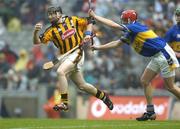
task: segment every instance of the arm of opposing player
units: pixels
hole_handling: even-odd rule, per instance
[[[108,26],[115,28],[121,29],[122,30],[123,29],[122,26],[121,26],[113,21],[109,19],[107,19],[103,17],[96,15],[93,10],[90,9],[89,11],[89,15],[93,17],[98,21],[103,23]]]
[[[176,57],[179,58],[180,58],[180,52],[175,52]]]
[[[116,48],[122,45],[124,43],[120,40],[115,40],[117,41],[114,41],[107,43],[103,45],[95,46],[91,46],[91,49],[94,50],[104,50],[114,48]]]

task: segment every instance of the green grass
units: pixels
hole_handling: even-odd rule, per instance
[[[133,120],[90,120],[86,120],[66,119],[0,119],[0,129],[180,129],[180,121],[152,121],[140,122]]]

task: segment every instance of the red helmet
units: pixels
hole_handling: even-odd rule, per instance
[[[123,23],[131,23],[137,20],[137,12],[134,10],[126,10],[124,11],[123,11],[121,15],[121,19]]]

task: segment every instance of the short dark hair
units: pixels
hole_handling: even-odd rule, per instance
[[[63,11],[62,13],[62,9],[59,5],[57,8],[57,11],[61,13],[62,15]]]
[[[49,13],[52,12],[50,13],[56,12],[60,12],[62,15],[62,10],[60,6],[56,7],[54,6],[50,6],[49,8],[48,6],[47,13]]]

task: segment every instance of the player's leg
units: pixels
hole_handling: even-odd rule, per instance
[[[141,85],[143,86],[145,95],[147,102],[148,105],[152,105],[152,88],[151,83],[152,79],[154,79],[157,74],[157,72],[155,72],[152,70],[148,68],[146,68],[141,78]]]
[[[165,48],[171,57],[171,58],[173,61],[173,65],[169,66],[166,60],[165,64],[164,62],[162,65],[161,69],[163,78],[164,78],[165,86],[167,89],[169,91],[175,95],[179,100],[180,98],[180,88],[176,86],[174,82],[175,82],[175,76],[176,72],[175,70],[177,69],[173,68],[175,69],[170,69],[170,67],[174,65],[178,68],[179,66],[179,64],[174,52],[173,51],[168,45],[165,47]]]
[[[107,106],[111,111],[113,108],[113,104],[111,100],[110,99],[107,94],[102,91],[98,89],[92,85],[86,82],[83,77],[81,71],[77,70],[79,71],[74,72],[71,76],[72,81],[74,82],[79,89],[84,91],[102,100]]]
[[[154,110],[154,106],[152,102],[152,98],[153,94],[152,93],[152,89],[151,82],[153,78],[157,75],[157,72],[155,72],[152,70],[148,68],[146,68],[141,78],[141,83],[144,89],[144,93],[146,98],[147,103],[146,112],[140,117],[136,118],[136,120],[140,121],[144,121],[149,119],[153,120],[156,119],[155,111]]]
[[[175,85],[179,87],[180,87],[180,67],[176,69],[175,78]],[[179,65],[180,63],[180,58],[179,60]]]
[[[59,105],[55,105],[54,109],[58,111],[59,110],[68,110],[68,87],[67,74],[72,71],[75,66],[75,64],[71,61],[67,59],[58,67],[57,71],[58,75],[59,88],[58,86],[59,90],[60,88],[61,99],[61,103]]]
[[[176,86],[174,82],[175,78],[173,75],[172,77],[166,78],[164,78],[165,85],[166,89],[176,96],[179,100],[180,98],[180,87]]]
[[[143,74],[142,75],[141,79],[141,83],[144,89],[144,93],[146,98],[147,103],[146,112],[140,117],[136,118],[136,120],[140,121],[144,121],[150,119],[155,119],[156,117],[154,109],[154,106],[152,102],[152,98],[153,94],[152,93],[152,89],[151,82],[154,77],[155,79],[155,77],[159,72],[160,71],[157,61],[153,58],[148,65],[145,70]]]
[[[158,71],[160,70],[163,77],[165,81],[165,85],[169,90],[170,91],[178,97],[179,97],[180,93],[179,89],[178,88],[174,86],[174,83],[175,69],[172,69],[179,66],[178,62],[172,49],[167,45],[165,47],[166,52],[169,52],[165,54],[169,54],[170,57],[173,62],[174,63],[170,65],[169,66],[168,61],[165,56],[164,53],[160,52],[153,57],[151,61],[147,67],[156,73],[160,72]],[[145,89],[145,93],[147,99],[147,103],[150,104],[149,107],[147,105],[147,112],[141,117],[136,120],[141,120],[155,119],[155,114],[153,110],[154,110],[154,108],[152,104],[152,94],[151,92],[148,96],[148,93],[146,95],[146,92],[148,92],[149,91]],[[149,74],[154,75],[150,72],[146,73]],[[152,106],[152,107],[150,106],[151,104]],[[153,79],[152,77],[151,80]]]

